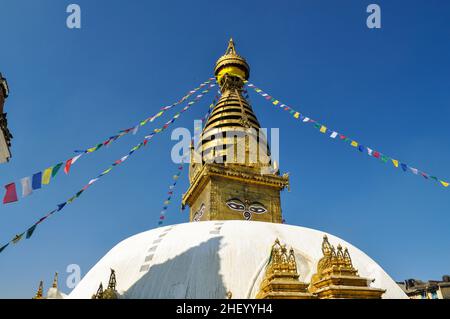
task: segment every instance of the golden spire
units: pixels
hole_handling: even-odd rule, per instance
[[[52,286],[54,288],[58,288],[58,272],[55,272],[54,278]]]
[[[115,272],[112,268],[111,270],[110,268],[111,272],[109,280],[108,287],[107,289],[115,290],[116,288],[116,279]]]
[[[264,163],[266,167],[270,161],[269,152],[259,152],[253,149],[253,152],[244,154],[243,148],[249,148],[249,144],[256,146],[257,144],[252,141],[259,141],[262,151],[267,144],[264,134],[259,134],[260,124],[249,103],[242,94],[244,83],[249,77],[249,67],[245,59],[237,54],[234,42],[231,38],[224,55],[219,58],[215,67],[215,75],[221,89],[222,95],[213,110],[205,125],[204,129],[201,136],[201,157],[204,162],[220,159],[220,162],[229,164],[234,163],[245,164],[248,166],[256,166],[260,167],[259,163]],[[253,140],[244,142],[244,135]],[[234,156],[227,157],[226,154],[232,152]],[[229,139],[224,137],[229,134]],[[234,139],[230,136],[237,136]],[[253,128],[253,132],[248,130]],[[218,140],[218,135],[222,137]],[[235,155],[240,152],[240,156]],[[248,163],[252,161],[252,165]]]
[[[233,39],[230,39],[227,49],[224,55],[220,57],[216,63],[215,70],[216,79],[220,85],[225,74],[233,75],[238,77],[244,81],[248,80],[249,76],[250,68],[245,59],[239,55],[237,53]]]
[[[190,185],[188,190],[183,196],[182,205],[190,206],[190,221],[240,219],[282,223],[280,197],[280,191],[289,185],[289,179],[287,175],[280,176],[272,168],[272,162],[265,131],[260,129],[260,124],[250,104],[244,96],[244,86],[250,74],[250,68],[245,59],[237,53],[234,41],[230,39],[225,53],[217,60],[214,71],[217,82],[220,87],[221,97],[214,106],[199,138],[199,144],[191,148],[191,160],[189,173]]]
[[[298,271],[295,255],[293,248],[288,251],[285,245],[281,245],[279,240],[277,238],[272,246],[271,252],[265,274],[260,286],[260,290],[255,297],[258,299],[273,299],[277,298],[288,299],[312,299],[316,297],[307,291],[308,284],[300,281]]]
[[[38,290],[34,298],[32,299],[43,299],[43,281],[41,280],[39,284]]]
[[[101,282],[97,291],[92,297],[91,299],[103,299],[103,286]]]
[[[227,50],[226,49],[226,54],[228,55],[232,54],[237,55],[236,52],[234,45],[234,42],[232,38],[230,38]]]
[[[326,235],[323,237],[322,248],[323,257],[318,261],[316,273],[312,276],[309,290],[317,294],[320,299],[329,298],[361,298],[378,299],[386,290],[370,287],[368,278],[359,277],[357,269],[353,266],[350,255],[347,248],[343,248],[339,243],[336,250],[330,243]]]

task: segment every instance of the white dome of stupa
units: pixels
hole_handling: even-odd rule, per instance
[[[229,221],[214,221],[194,222],[168,226],[154,229],[129,237],[112,248],[85,276],[67,298],[91,298],[101,283],[106,288],[111,269],[114,269],[117,280],[116,290],[122,298],[225,298],[230,291],[233,298],[255,298],[264,275],[272,245],[277,238],[294,249],[300,281],[309,282],[316,269],[319,259],[323,257],[321,247],[324,235],[327,235],[330,243],[347,247],[359,276],[375,280],[370,283],[370,287],[384,289],[383,298],[408,298],[402,290],[376,262],[356,247],[333,235],[307,228],[283,224],[249,221],[227,220]]]

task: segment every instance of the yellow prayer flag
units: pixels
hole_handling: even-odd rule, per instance
[[[300,114],[301,113],[297,112],[294,114],[294,118],[297,118],[298,119]]]
[[[44,172],[42,176],[42,184],[49,184],[53,168],[51,167],[52,168],[47,168]]]
[[[441,180],[441,182],[440,180],[441,184],[445,187],[448,187],[450,184],[447,182]]]
[[[352,141],[351,144],[351,146],[356,147],[358,147],[358,143],[356,141]]]
[[[279,101],[277,100],[276,99],[273,103],[273,105],[275,105],[279,104]]]
[[[89,148],[87,151],[88,153],[93,152],[98,148],[96,147],[91,147],[93,148]]]
[[[395,167],[398,167],[399,163],[398,160],[392,159],[392,161]]]
[[[326,127],[322,125],[320,129],[321,134],[322,133],[326,133],[327,128]]]

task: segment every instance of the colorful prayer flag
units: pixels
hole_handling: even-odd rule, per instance
[[[31,237],[35,230],[37,226],[37,224],[34,225],[27,230],[26,235],[26,239],[29,239]]]
[[[42,178],[42,184],[46,185],[49,184],[52,172],[52,167],[48,168],[44,171]]]
[[[32,192],[31,182],[31,178],[30,177],[26,177],[21,179],[22,191],[22,197],[25,197],[31,194]]]
[[[24,234],[23,232],[22,234],[16,235],[12,240],[13,243],[16,244],[21,240]]]
[[[394,166],[397,167],[399,166],[399,164],[398,160],[392,159],[391,159],[393,163]]]
[[[322,133],[326,133],[327,132],[327,128],[326,127],[322,125],[320,128],[320,132]]]
[[[72,159],[69,159],[68,161],[67,159],[64,169],[65,174],[69,174],[70,168],[72,163]]]
[[[444,187],[448,187],[449,185],[449,183],[441,180],[440,182]]]
[[[4,204],[10,203],[18,201],[18,199],[16,191],[16,187],[15,183],[11,183],[4,186],[6,190],[6,192],[3,201]]]
[[[337,137],[338,133],[336,132],[331,132],[333,133],[329,136],[334,139],[335,138]]]
[[[7,244],[1,247],[0,250],[0,254],[9,244],[8,242]]]
[[[356,147],[358,146],[358,143],[356,141],[352,141],[351,144],[351,146]]]
[[[53,167],[52,174],[52,178],[55,177],[59,170],[63,164],[64,163],[59,163]]]
[[[33,190],[40,189],[42,185],[42,172],[38,172],[32,176],[32,188]]]

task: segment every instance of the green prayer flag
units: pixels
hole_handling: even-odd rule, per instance
[[[71,204],[74,200],[75,200],[76,196],[74,196],[68,200],[67,203]]]
[[[63,164],[62,162],[58,164],[53,167],[52,172],[52,179],[55,176]]]
[[[77,197],[77,198],[82,194],[84,190],[81,190],[77,193],[76,193],[75,197]]]

